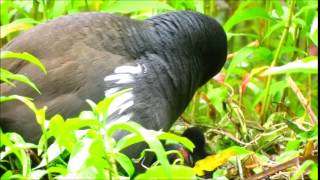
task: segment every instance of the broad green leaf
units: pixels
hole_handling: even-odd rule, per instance
[[[129,134],[123,137],[119,140],[117,142],[115,149],[116,150],[120,151],[134,144],[141,142],[143,142],[143,137],[137,134]]]
[[[289,151],[298,150],[301,143],[301,141],[299,140],[294,139],[289,141],[288,142],[284,151],[286,152]]]
[[[226,82],[229,77],[231,73],[232,75],[234,72],[242,61],[243,61],[250,55],[254,53],[254,48],[250,47],[245,47],[243,48],[237,52],[237,53],[233,58],[230,63],[229,68],[228,66],[227,73],[225,79]]]
[[[85,138],[81,141],[78,141],[78,142],[73,150],[73,152],[71,152],[69,161],[68,162],[68,172],[69,174],[73,174],[76,176],[73,178],[77,177],[81,177],[80,175],[82,169],[83,171],[85,167],[86,169],[86,162],[88,159],[90,155],[89,150],[93,142],[93,139],[89,138]],[[88,166],[87,168],[89,168]]]
[[[35,112],[36,118],[36,120],[39,125],[44,128],[45,128],[45,124],[44,126],[45,120],[45,116],[47,107],[45,105],[43,108],[37,109],[36,114]]]
[[[17,95],[12,95],[8,96],[0,96],[0,103],[1,103],[13,100],[18,100],[22,102],[28,106],[35,114],[37,110],[37,109],[34,103],[33,103],[31,98],[29,98]]]
[[[9,12],[12,12],[13,2],[11,1],[1,1],[0,12],[0,17],[1,23],[2,25],[7,24],[10,22],[10,18],[11,19],[13,14]]]
[[[3,25],[0,28],[1,35],[0,37],[3,38],[7,36],[8,34],[19,31],[23,31],[29,29],[34,26],[34,25],[39,23],[40,22],[33,20],[35,19],[27,18],[22,18],[24,19],[20,19],[16,20],[9,24]]]
[[[25,177],[29,177],[31,172],[31,162],[30,157],[25,150],[29,147],[27,146],[23,146],[26,144],[22,137],[19,134],[15,133],[6,133],[8,134],[8,138],[13,142],[13,145],[10,147],[6,147],[9,148],[13,148],[13,153],[16,155],[20,162],[22,167],[22,175]]]
[[[171,133],[170,133],[165,132],[161,133],[158,137],[159,140],[174,141],[181,144],[189,150],[192,151],[194,148],[195,147],[193,143],[187,138],[176,135]]]
[[[169,178],[172,175],[169,168],[169,163],[164,149],[161,142],[157,139],[157,138],[161,132],[154,131],[145,129],[140,125],[137,123],[130,121],[128,122],[117,122],[108,124],[107,131],[107,136],[111,137],[113,133],[119,130],[123,131],[127,131],[138,135],[139,136],[144,138],[144,140],[148,145],[154,152],[155,153],[157,158],[161,164],[165,169],[166,174]]]
[[[285,25],[285,21],[281,21],[273,25],[269,28],[268,29],[267,33],[264,35],[264,39],[263,41],[271,37],[270,36],[270,35],[278,30],[281,30],[282,31]]]
[[[313,165],[311,165],[311,168],[309,176],[311,179],[312,180],[318,180],[318,164],[316,163]]]
[[[108,164],[107,160],[103,159],[104,155],[105,155],[103,142],[101,138],[92,138],[86,137],[79,141],[78,142],[75,147],[71,153],[70,158],[68,164],[68,173],[65,178],[82,178],[86,179],[90,178],[99,179],[104,179],[106,178],[104,173],[106,168],[111,168]]]
[[[318,8],[318,4],[316,3],[313,4],[305,6],[300,9],[299,10],[296,14],[295,12],[294,18],[295,18],[308,11],[317,9]]]
[[[96,105],[89,100],[87,100],[87,101],[91,107],[94,107],[94,111],[97,115],[99,120],[100,121],[104,123],[105,123],[105,120],[107,120],[107,114],[114,109],[109,109],[113,101],[117,98],[122,98],[121,96],[125,94],[125,93],[130,91],[131,89],[129,88],[127,89],[121,90],[114,93],[110,96],[105,98],[105,99],[101,101]]]
[[[130,177],[132,177],[134,173],[135,170],[131,160],[125,155],[121,153],[117,153],[115,157],[116,160],[126,172]]]
[[[226,170],[222,169],[217,169],[214,173],[213,171],[212,180],[228,180],[227,176],[226,178],[225,175],[227,175],[227,174]]]
[[[56,143],[54,143],[50,145],[45,153],[46,153],[48,157],[48,162],[44,157],[39,164],[35,169],[38,169],[47,165],[47,163],[49,163],[51,162],[59,156],[63,152],[65,148],[61,147],[63,148],[59,147],[60,146]]]
[[[317,168],[317,166],[316,162],[315,162],[311,160],[308,160],[306,161],[300,166],[299,167],[291,177],[290,179],[292,180],[296,180],[301,179],[301,175],[302,177],[303,175],[308,169],[310,167],[316,166]]]
[[[271,18],[269,15],[263,8],[259,7],[249,8],[251,9],[246,8],[240,9],[235,12],[228,20],[224,25],[224,28],[226,32],[230,31],[233,26],[241,22],[248,20],[255,20],[260,18],[261,19],[271,20]]]
[[[6,171],[4,174],[1,175],[0,179],[6,180],[6,179],[10,180],[8,179],[12,179],[13,171],[11,170]]]
[[[55,173],[63,175],[66,175],[67,173],[67,168],[63,166],[64,167],[59,166],[61,167],[57,166],[53,166],[55,167],[50,167],[46,170],[51,173]]]
[[[293,150],[294,151],[289,151],[283,152],[277,157],[276,157],[275,161],[280,164],[284,163],[294,158],[299,157],[299,151]]]
[[[300,54],[298,55],[304,56],[308,56],[308,53],[301,49],[302,48],[298,48],[291,46],[285,46],[281,48],[281,50],[280,54],[284,54],[283,55],[296,52]]]
[[[38,92],[40,94],[41,94],[40,90],[37,87],[29,78],[24,75],[19,74],[15,74],[2,68],[0,68],[0,75],[1,73],[0,80],[6,81],[4,82],[16,80],[28,85]]]
[[[92,127],[92,128],[96,127],[100,127],[101,125],[100,121],[99,121],[95,119],[87,119],[75,118],[71,118],[66,120],[63,126],[63,130],[69,132],[67,131],[71,131],[87,127]]]
[[[242,155],[247,155],[255,152],[246,149],[246,148],[238,146],[232,146],[224,150],[230,150],[234,152],[237,156]]]
[[[28,62],[33,64],[37,66],[46,74],[47,74],[46,68],[44,66],[39,59],[32,55],[26,52],[21,53],[8,51],[1,51],[0,58],[0,60],[11,60],[13,58],[20,59]]]
[[[103,8],[102,9],[107,12],[112,13],[127,13],[145,10],[152,9],[156,9],[161,10],[159,9],[166,10],[174,10],[174,8],[163,2],[156,0],[150,0],[146,1],[142,0],[139,0],[135,1],[115,1],[112,3],[105,4]]]
[[[196,177],[192,168],[184,166],[178,165],[172,165],[171,164],[170,169],[172,172],[172,178],[170,179],[195,179]],[[150,168],[145,172],[146,173],[140,174],[135,178],[136,180],[153,179],[168,179],[168,176],[166,176],[165,169],[163,166],[154,166]]]
[[[279,1],[271,1],[273,5],[273,7],[274,7],[277,14],[277,15],[281,17],[283,14],[284,13],[282,3]]]
[[[308,62],[304,62],[300,60],[292,62],[282,66],[278,66],[272,67],[261,73],[261,76],[276,75],[290,73],[302,73],[313,74],[317,74],[318,72],[318,60],[313,60]]]

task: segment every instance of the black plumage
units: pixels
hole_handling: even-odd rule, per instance
[[[207,156],[210,155],[206,152],[205,147],[205,137],[203,132],[200,128],[196,127],[192,127],[187,129],[183,132],[181,136],[188,138],[195,146],[195,147],[191,153],[187,148],[186,148],[180,144],[174,143],[168,143],[164,146],[166,150],[167,151],[171,150],[175,150],[179,151],[182,155],[183,156],[185,165],[193,167],[197,161],[203,159]],[[170,162],[171,163],[180,158],[175,154],[171,154],[168,158]]]
[[[38,107],[47,106],[47,119],[58,113],[66,118],[78,115],[80,111],[90,109],[85,99],[90,99],[97,102],[106,96],[122,89],[133,88],[115,102],[108,122],[132,119],[147,128],[157,130],[162,129],[166,131],[184,110],[188,104],[196,90],[205,83],[221,69],[225,62],[227,53],[227,45],[226,34],[220,25],[214,20],[199,13],[182,11],[167,13],[153,17],[144,21],[138,21],[105,13],[82,13],[62,17],[37,26],[21,34],[5,46],[2,51],[28,52],[39,58],[49,71],[47,76],[33,65],[20,61],[1,61],[1,66],[13,72],[23,74],[31,78],[39,88],[42,93],[41,95],[29,87],[20,83],[15,87],[11,87],[3,83],[0,83],[1,95],[17,94],[34,98],[35,103]],[[36,142],[40,136],[40,128],[37,124],[33,113],[22,103],[15,101],[0,104],[0,126],[5,131],[15,131],[21,134],[27,141]],[[127,154],[136,155],[137,150],[132,150]],[[118,132],[117,138],[121,137],[124,133]]]

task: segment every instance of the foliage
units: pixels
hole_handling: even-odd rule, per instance
[[[179,131],[179,121],[172,131],[179,132],[187,126],[193,125],[200,126],[207,130],[207,142],[209,151],[218,154],[232,146],[245,148],[253,153],[240,154],[219,166],[213,174],[212,178],[234,178],[245,177],[262,172],[265,167],[269,167],[271,162],[278,164],[285,163],[296,157],[313,157],[317,152],[318,126],[318,50],[318,5],[316,0],[303,1],[299,0],[259,1],[203,0],[159,0],[137,1],[115,0],[67,0],[63,1],[53,0],[30,1],[12,0],[1,0],[1,47],[22,31],[53,18],[82,11],[95,11],[110,12],[127,16],[137,19],[144,19],[163,12],[175,10],[189,10],[201,12],[216,18],[223,24],[228,36],[228,59],[222,71],[198,91],[182,117],[184,125]],[[50,122],[45,120],[45,108],[32,107],[43,130],[43,136],[38,145],[27,143],[16,133],[1,133],[1,146],[6,146],[6,150],[1,153],[1,163],[15,162],[13,165],[18,172],[9,169],[1,178],[39,178],[45,175],[49,177],[109,177],[105,170],[112,172],[112,177],[118,177],[116,161],[126,170],[128,176],[133,174],[131,161],[119,151],[122,147],[131,145],[133,141],[143,141],[146,134],[154,138],[148,143],[156,153],[161,166],[155,166],[137,178],[145,178],[160,174],[166,176],[171,174],[162,173],[172,171],[172,178],[184,175],[191,177],[194,173],[186,167],[168,165],[165,154],[158,141],[160,134],[167,133],[149,131],[135,124],[114,124],[113,129],[124,129],[134,133],[122,142],[115,142],[109,137],[113,130],[105,131],[100,115],[104,116],[99,108],[106,109],[112,98],[92,106],[92,111],[82,112],[78,117],[66,121],[59,115],[53,117]],[[317,179],[318,163],[307,159],[299,168],[286,169],[287,176],[297,180],[305,173],[312,179]],[[27,77],[11,73],[1,68],[1,81],[14,85],[11,80],[24,82],[38,91],[35,85]],[[30,156],[25,149],[37,149],[42,161],[37,167],[32,166]],[[1,102],[13,99],[17,99],[24,102],[31,108],[33,101],[24,97],[14,95],[7,97],[1,97]],[[10,58],[35,59],[31,55],[21,54],[10,54]],[[57,140],[47,148],[45,144],[49,137],[53,137]],[[17,160],[4,159],[10,154],[14,154]],[[273,179],[281,178],[281,174],[270,174]],[[82,127],[89,127],[85,133],[78,129]],[[3,51],[0,59],[8,57]],[[37,61],[31,61],[43,70]],[[230,172],[230,167],[236,168],[236,172]],[[66,161],[62,158],[69,155],[70,159]],[[81,162],[78,156],[85,154]],[[61,137],[62,132],[67,132],[71,132]],[[100,133],[99,129],[104,129],[104,133]],[[175,140],[181,142],[176,136]]]

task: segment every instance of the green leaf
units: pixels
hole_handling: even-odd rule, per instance
[[[173,174],[171,179],[195,179],[196,177],[194,172],[192,168],[184,166],[178,165],[171,165],[170,168]],[[135,178],[136,180],[153,179],[168,179],[168,176],[166,176],[165,170],[163,166],[154,166],[150,168],[145,172],[146,173],[140,174]]]
[[[28,85],[38,92],[40,94],[41,94],[40,90],[37,87],[29,78],[23,75],[17,74],[15,74],[2,68],[0,68],[0,72],[1,76],[0,75],[0,80],[2,80],[6,82],[16,80]],[[9,83],[10,84],[12,85],[13,84]]]
[[[23,31],[29,29],[34,26],[34,25],[39,23],[39,22],[33,19],[29,18],[23,18],[14,21],[9,24],[3,25],[0,28],[0,37],[3,38],[7,36],[8,34],[19,31]]]
[[[107,118],[108,112],[110,112],[109,106],[110,106],[113,101],[117,98],[121,98],[121,96],[125,94],[127,92],[131,90],[130,88],[122,90],[121,90],[114,93],[111,96],[107,97],[101,101],[96,105],[94,105],[94,103],[92,101],[88,100],[87,101],[91,107],[94,107],[94,111],[97,115],[99,120],[103,123],[107,123],[105,121]]]
[[[130,177],[132,177],[134,173],[135,169],[133,165],[131,160],[125,155],[121,153],[117,153],[115,157],[116,160],[126,172]]]
[[[166,10],[176,10],[164,2],[163,2],[156,0],[150,0],[146,1],[142,0],[137,0],[133,1],[115,1],[112,3],[106,3],[102,9],[104,11],[111,13],[127,13],[145,10],[151,9]]]
[[[0,56],[0,60],[11,60],[13,58],[20,59],[28,62],[33,64],[37,66],[46,74],[48,74],[47,73],[46,69],[39,59],[32,55],[26,52],[21,53],[8,51],[1,51]]]
[[[258,35],[254,34],[246,33],[235,33],[227,32],[227,37],[228,41],[233,37],[249,37],[254,39],[258,39]]]
[[[233,16],[232,15],[224,25],[225,32],[226,31],[230,31],[233,26],[241,22],[248,20],[255,20],[260,18],[262,19],[271,20],[271,18],[269,15],[263,8],[259,7],[249,8],[251,9],[246,8],[240,9],[235,12]]]
[[[239,156],[240,155],[247,155],[255,152],[246,149],[246,148],[238,146],[232,146],[224,150],[232,150],[235,154],[235,155]]]
[[[217,169],[213,174],[212,176],[212,180],[228,180],[228,178],[224,176],[227,174],[226,170],[221,169]]]
[[[129,134],[123,137],[119,140],[117,142],[115,149],[119,151],[120,151],[132,145],[143,141],[143,137],[138,134]]]
[[[0,103],[1,103],[13,100],[18,100],[22,102],[28,106],[35,114],[37,110],[37,109],[33,102],[32,103],[32,99],[30,98],[25,97],[23,96],[15,95],[12,95],[8,96],[0,96]]]
[[[3,180],[12,179],[13,171],[11,170],[6,171],[4,174],[1,175],[0,179]]]
[[[53,161],[55,159],[60,155],[61,155],[65,148],[62,147],[62,149],[56,142],[50,145],[45,153],[46,153],[48,157],[48,161],[47,162],[46,158],[43,158],[39,164],[35,169],[38,169],[47,165],[47,163],[49,163]],[[44,154],[43,157],[45,157]]]
[[[276,162],[281,164],[293,159],[294,158],[299,157],[299,151],[293,150],[294,151],[289,151],[283,152],[277,157],[276,158],[275,162],[276,160]]]
[[[88,127],[92,127],[92,128],[96,127],[100,127],[101,125],[100,121],[99,121],[95,119],[87,119],[75,118],[71,118],[66,120],[63,126],[63,130],[67,132],[83,128]]]
[[[295,12],[294,18],[295,18],[306,12],[310,11],[311,10],[316,10],[318,8],[318,4],[316,3],[311,3],[313,4],[302,7],[296,14]]]
[[[270,146],[271,145],[277,143],[277,141],[276,141],[279,137],[283,136],[283,132],[284,128],[280,128],[266,133],[262,133],[260,137],[257,141],[257,143],[259,147],[256,151],[259,151]]]
[[[242,61],[243,61],[250,55],[254,53],[254,48],[250,47],[245,47],[241,49],[236,53],[236,54],[231,61],[229,66],[227,70],[227,75],[226,73],[225,81],[227,81],[227,80],[231,74],[234,74],[234,72]]]
[[[284,11],[283,12],[283,7],[280,1],[270,1],[272,2],[276,12],[278,15],[279,16],[281,17],[283,15]]]
[[[278,66],[272,67],[261,73],[261,76],[276,75],[290,73],[302,73],[313,74],[317,74],[318,72],[318,59],[307,62],[301,61],[302,60],[291,62],[282,66]]]
[[[157,158],[161,164],[165,169],[165,170],[167,177],[171,177],[171,173],[169,167],[169,163],[164,149],[161,142],[157,139],[158,135],[162,133],[162,132],[153,131],[151,130],[147,130],[137,123],[130,121],[126,122],[116,122],[108,124],[107,131],[107,137],[111,137],[113,133],[120,130],[123,131],[127,131],[135,134],[138,136],[143,137],[144,140],[148,145],[154,152],[155,153]]]
[[[12,143],[12,145],[6,147],[6,149],[9,153],[10,152],[14,153],[20,162],[22,167],[22,175],[25,177],[29,177],[31,172],[31,161],[29,156],[25,150],[29,148],[35,148],[36,146],[32,144],[26,143],[20,135],[16,133],[7,133],[8,140],[9,139]],[[2,137],[1,139],[3,139]]]
[[[312,180],[318,180],[318,164],[315,163],[314,165],[311,165],[311,170],[309,176],[311,179]]]
[[[44,125],[45,121],[45,116],[47,107],[45,105],[43,108],[37,109],[36,114],[35,112],[36,118],[36,120],[39,125],[44,128],[45,128],[45,123]]]
[[[310,166],[311,167],[315,167],[313,166],[317,167],[317,166],[316,162],[315,162],[311,160],[308,160],[306,161],[300,166],[299,167],[291,177],[290,179],[292,180],[296,180],[300,179]]]
[[[181,144],[188,149],[188,150],[193,151],[193,150],[195,147],[195,146],[188,138],[182,137],[172,133],[162,132],[164,133],[161,133],[158,137],[159,140],[174,141],[177,143]]]
[[[292,140],[288,141],[288,142],[286,146],[285,151],[285,152],[289,151],[298,150],[301,143],[301,141],[299,140]]]
[[[283,30],[283,29],[285,25],[285,21],[281,21],[273,25],[269,28],[268,29],[267,33],[264,35],[264,39],[262,40],[265,40],[271,37],[269,36],[273,33],[278,30]]]

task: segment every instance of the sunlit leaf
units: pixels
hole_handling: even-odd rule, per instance
[[[298,168],[295,172],[291,177],[290,179],[292,180],[296,180],[301,179],[301,175],[302,177],[304,172],[305,173],[309,167],[311,167],[316,166],[317,168],[317,164],[314,161],[310,160],[305,161],[301,166],[298,167]]]
[[[275,161],[280,164],[283,163],[287,162],[288,161],[293,159],[294,158],[299,157],[299,151],[294,150],[292,151],[287,151],[280,154],[280,155],[276,157]]]
[[[245,37],[249,37],[255,39],[259,38],[257,37],[259,36],[255,34],[243,33],[237,33],[227,32],[227,37],[228,41],[233,37],[243,37],[241,36]]]
[[[134,173],[135,170],[132,162],[127,156],[121,153],[117,153],[117,155],[115,157],[116,160],[126,172],[130,177],[132,177]]]
[[[40,90],[37,87],[28,77],[20,74],[15,74],[2,68],[0,68],[0,72],[1,76],[0,75],[0,80],[4,81],[8,82],[6,81],[11,81],[15,80],[23,83],[28,85],[38,92],[40,94],[41,94]]]
[[[150,179],[168,179],[168,175],[167,177],[163,166],[154,166],[150,168],[144,173],[138,175],[135,179],[139,180]],[[192,168],[184,166],[176,165],[171,165],[170,168],[173,173],[172,177],[169,179],[194,179],[196,178]]]
[[[300,60],[301,61],[297,61],[291,62],[282,66],[271,67],[262,73],[261,72],[261,76],[276,75],[280,74],[293,73],[302,73],[313,74],[317,74],[318,72],[318,60],[308,61],[310,62],[304,62]]]
[[[34,26],[34,25],[39,23],[40,22],[33,20],[35,19],[27,18],[22,18],[24,19],[19,19],[14,21],[9,24],[3,25],[0,28],[1,35],[0,37],[3,38],[7,36],[8,34],[19,31],[23,31],[29,29]]]
[[[46,74],[47,74],[46,68],[44,66],[39,59],[29,53],[25,52],[20,53],[18,52],[5,51],[1,51],[0,56],[0,60],[11,60],[13,58],[23,60],[33,64],[37,66]]]
[[[271,18],[269,15],[263,8],[259,7],[254,7],[254,8],[247,9],[249,8],[244,8],[236,11],[228,20],[224,25],[224,29],[227,31],[230,31],[233,26],[247,20],[260,19],[258,18],[264,19],[271,20]]]
[[[112,3],[106,4],[104,8],[103,9],[104,11],[114,13],[127,13],[144,10],[151,9],[159,9],[170,10],[174,10],[174,8],[173,8],[166,3],[156,0],[152,0],[144,1],[139,0],[137,1],[116,1]]]

